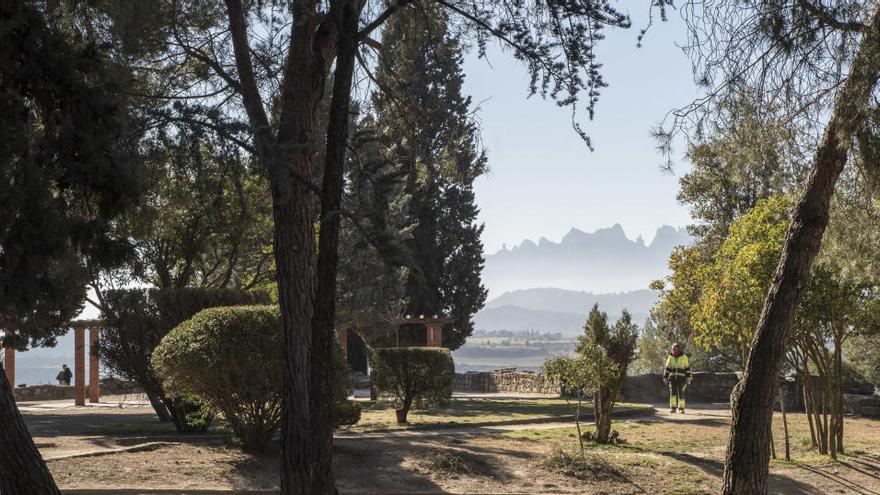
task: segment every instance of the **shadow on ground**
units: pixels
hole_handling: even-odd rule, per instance
[[[784,474],[776,473],[771,473],[769,477],[769,491],[772,493],[784,493],[790,495],[822,495],[828,492],[794,479]],[[686,453],[662,451],[657,453],[674,459],[699,469],[706,474],[715,478],[721,479],[723,475],[723,462],[715,459],[705,458]],[[874,495],[877,492],[867,491],[865,492],[854,492]],[[841,478],[840,481],[845,482],[844,486],[851,484]]]

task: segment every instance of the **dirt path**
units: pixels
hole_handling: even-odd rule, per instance
[[[489,426],[368,433],[339,432],[334,443],[334,468],[341,494],[405,493],[590,494],[715,494],[719,488],[730,418],[727,404],[694,405],[686,414],[672,414],[659,403],[656,414],[621,418],[614,425],[628,443],[616,447],[589,446],[587,451],[616,467],[617,472],[599,472],[586,479],[574,479],[542,466],[542,460],[557,448],[572,450],[577,445],[573,422]],[[227,443],[223,435],[179,437],[171,425],[159,423],[149,407],[89,407],[85,408],[39,407],[24,412],[26,421],[44,457],[50,458],[49,467],[63,489],[167,489],[184,491],[197,488],[233,490],[276,489],[279,466],[278,449],[258,457],[246,455]],[[802,414],[790,415],[794,463],[771,462],[771,493],[802,495],[837,494],[880,495],[880,421],[857,418],[847,419],[848,455],[837,464],[819,456],[801,441],[810,434]],[[66,457],[66,454],[98,450],[105,451],[164,440],[182,443],[154,445],[151,450],[111,452],[99,457]],[[463,469],[451,470],[430,460],[439,453],[457,459]]]

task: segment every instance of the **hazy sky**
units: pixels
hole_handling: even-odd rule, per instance
[[[677,12],[670,12],[670,22],[653,24],[641,48],[635,47],[638,30],[647,24],[647,2],[628,2],[639,9],[630,11],[634,26],[628,30],[608,31],[598,50],[603,75],[609,87],[603,89],[594,121],[585,123],[595,149],[592,153],[570,126],[570,110],[536,96],[526,100],[528,78],[524,66],[497,48],[488,55],[491,66],[470,53],[465,63],[466,90],[479,105],[483,140],[489,156],[490,173],[477,181],[476,195],[485,227],[483,238],[486,254],[497,252],[504,242],[510,247],[526,238],[558,240],[573,226],[586,231],[621,223],[630,239],[642,235],[650,243],[657,227],[666,224],[682,227],[689,222],[688,211],[676,201],[678,175],[687,170],[687,164],[678,159],[674,177],[659,171],[664,158],[655,151],[656,142],[649,132],[672,108],[686,104],[697,95],[688,59],[674,43],[684,41],[684,26]]]

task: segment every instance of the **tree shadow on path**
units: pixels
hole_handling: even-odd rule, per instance
[[[771,473],[769,477],[769,489],[770,493],[783,493],[791,495],[824,495],[826,491],[778,473]],[[658,454],[666,456],[697,468],[713,478],[721,479],[723,475],[723,462],[715,459],[705,458],[686,453],[663,451],[657,451]]]

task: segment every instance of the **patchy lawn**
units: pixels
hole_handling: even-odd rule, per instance
[[[482,398],[454,398],[447,407],[410,410],[407,425],[397,425],[394,409],[388,402],[361,401],[363,409],[360,422],[350,430],[363,432],[374,430],[397,429],[431,426],[466,426],[470,424],[492,422],[518,421],[549,417],[572,418],[575,410],[575,403],[560,399]],[[619,403],[615,409],[619,411],[638,409],[648,413],[649,406],[642,404]],[[587,402],[582,405],[582,416],[592,415],[592,405]]]
[[[661,414],[614,421],[626,444],[611,446],[587,444],[587,456],[578,457],[575,428],[550,425],[523,425],[494,429],[463,429],[429,432],[350,433],[334,441],[334,468],[341,493],[532,493],[698,494],[718,492],[730,417],[724,409],[694,410],[686,415]],[[249,456],[228,445],[222,436],[169,437],[168,426],[159,426],[149,409],[109,410],[80,409],[62,412],[29,412],[24,415],[44,456],[51,457],[80,448],[112,448],[160,438],[177,442],[146,451],[53,460],[47,463],[62,488],[271,489],[277,486],[279,463],[278,447],[262,456]],[[771,463],[771,493],[798,494],[880,494],[880,421],[847,417],[845,434],[848,454],[835,463],[809,450],[809,432],[803,414],[791,414],[790,419],[793,462],[778,460]],[[495,400],[487,405],[474,401],[460,403],[451,418],[480,417],[474,410],[484,410],[486,417],[509,418],[511,414],[546,413],[564,405],[564,401],[533,404],[518,399],[508,412]],[[774,427],[778,456],[783,456],[781,418],[777,414]]]

